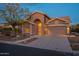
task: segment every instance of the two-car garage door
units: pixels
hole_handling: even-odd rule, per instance
[[[50,34],[53,35],[57,35],[66,34],[67,30],[66,31],[66,26],[50,26],[49,29]]]

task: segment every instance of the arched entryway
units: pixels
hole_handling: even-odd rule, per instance
[[[37,19],[34,21],[35,25],[35,31],[36,35],[42,35],[42,22],[38,19]]]

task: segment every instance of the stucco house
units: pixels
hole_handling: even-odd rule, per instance
[[[70,32],[70,20],[69,16],[67,16],[56,18],[51,18],[49,17],[45,14],[39,12],[36,12],[32,13],[28,19],[25,19],[25,22],[22,29],[23,29],[23,33],[28,33],[32,35],[56,35],[54,34],[59,35],[69,34]]]

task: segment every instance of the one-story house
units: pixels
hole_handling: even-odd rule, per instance
[[[69,34],[70,32],[70,20],[69,16],[67,16],[56,18],[51,18],[49,17],[45,14],[39,12],[35,12],[31,14],[28,19],[25,19],[25,22],[23,26],[23,31],[21,32],[26,33],[28,33],[32,35],[56,35],[54,34],[59,35]]]

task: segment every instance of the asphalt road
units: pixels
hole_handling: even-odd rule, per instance
[[[74,54],[70,53],[61,52],[50,50],[42,49],[30,47],[17,45],[13,44],[0,43],[0,55],[3,56],[72,56]]]

